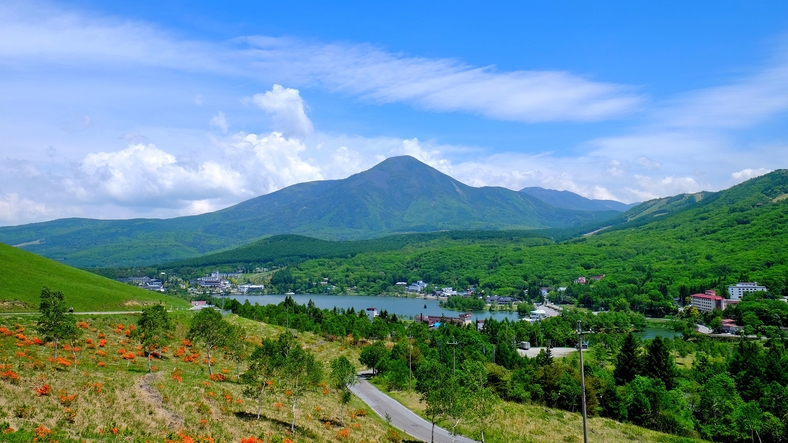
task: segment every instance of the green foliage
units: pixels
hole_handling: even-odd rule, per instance
[[[54,341],[55,347],[55,359],[58,355],[59,343],[62,341],[73,341],[79,336],[80,332],[76,325],[72,314],[66,314],[66,304],[64,294],[60,291],[53,291],[46,287],[41,290],[39,309],[40,314],[37,325],[39,332],[48,340]]]
[[[446,308],[461,311],[482,311],[486,309],[486,304],[484,300],[476,297],[453,296],[448,298],[446,302],[442,306]]]
[[[163,305],[155,305],[143,309],[140,318],[137,323],[137,328],[131,333],[140,343],[145,351],[148,355],[148,370],[152,373],[151,360],[151,354],[153,350],[162,348],[169,340],[168,334],[173,328],[173,324],[166,309]]]
[[[187,335],[188,339],[203,343],[206,349],[209,374],[212,374],[212,352],[215,348],[224,346],[232,340],[233,331],[229,323],[224,320],[220,312],[211,308],[206,308],[199,311],[192,320],[191,326]]]
[[[343,413],[345,405],[350,401],[351,397],[349,388],[358,382],[355,368],[351,362],[344,356],[340,356],[330,362],[331,371],[330,376],[332,382],[332,386],[339,392],[341,406],[340,415],[340,421],[344,427],[344,415]]]

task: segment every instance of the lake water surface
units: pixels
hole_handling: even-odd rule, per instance
[[[299,304],[305,305],[311,299],[317,307],[325,309],[339,308],[348,309],[352,307],[357,311],[363,311],[370,307],[375,307],[379,311],[385,310],[390,314],[395,314],[399,317],[410,318],[420,314],[437,316],[444,315],[448,317],[457,317],[461,312],[440,308],[438,300],[429,300],[413,298],[408,298],[373,296],[321,295],[292,295],[293,300]],[[235,299],[242,303],[248,300],[252,305],[256,303],[261,305],[277,304],[285,300],[286,295],[229,295],[227,299]],[[505,311],[497,312],[482,311],[473,313],[473,320],[480,319],[493,318],[499,321],[508,318],[513,321],[518,321],[518,313]]]

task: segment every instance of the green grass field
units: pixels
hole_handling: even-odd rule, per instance
[[[105,311],[138,310],[143,306],[161,302],[169,306],[184,307],[188,304],[180,299],[144,290],[77,269],[20,249],[0,243],[0,312],[19,311],[37,311],[40,293],[44,286],[63,292],[66,298],[66,303],[78,311]]]

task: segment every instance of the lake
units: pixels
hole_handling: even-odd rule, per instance
[[[456,317],[462,312],[440,308],[438,300],[429,300],[413,298],[407,298],[372,296],[324,295],[290,295],[296,303],[304,305],[311,299],[317,307],[324,309],[331,309],[335,307],[346,310],[352,307],[357,311],[363,311],[372,306],[379,311],[385,310],[390,314],[395,314],[399,317],[411,318],[420,314],[436,316]],[[260,305],[275,304],[281,303],[285,299],[286,295],[229,295],[227,299],[235,299],[242,303],[248,300],[252,306],[256,303]],[[473,320],[491,318],[500,321],[507,318],[513,321],[518,321],[518,316],[516,312],[505,311],[497,312],[482,311],[484,312],[473,312]]]
[[[682,334],[680,332],[676,332],[670,329],[666,329],[650,327],[646,327],[644,331],[636,332],[633,334],[641,339],[652,339],[657,336],[661,336],[663,338],[670,338],[681,337]]]

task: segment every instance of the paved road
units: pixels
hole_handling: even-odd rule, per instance
[[[367,373],[361,373],[359,382],[351,388],[352,392],[368,405],[380,416],[385,418],[387,413],[391,420],[391,425],[419,440],[430,442],[432,424],[411,411],[398,402],[382,392],[366,380]],[[434,437],[435,443],[452,443],[451,435],[447,430],[436,426]],[[461,443],[479,443],[474,440],[458,435],[454,441]]]

